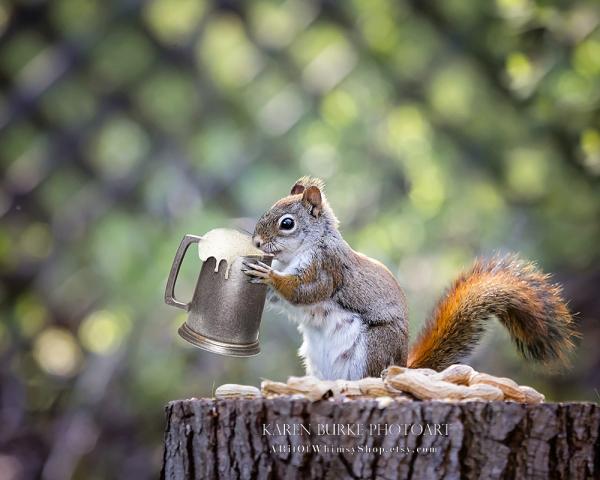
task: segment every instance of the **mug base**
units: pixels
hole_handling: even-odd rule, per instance
[[[221,342],[206,337],[194,331],[185,322],[178,330],[178,334],[185,340],[195,346],[204,350],[227,356],[238,357],[247,357],[257,355],[260,351],[259,342],[257,341],[250,344],[234,344]]]

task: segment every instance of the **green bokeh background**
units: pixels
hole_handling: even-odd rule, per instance
[[[476,368],[532,385],[554,400],[600,400],[600,263],[600,8],[597,1],[468,0],[236,1],[182,0],[118,1],[96,0],[19,1],[0,3],[0,318],[0,469],[7,478],[156,478],[162,458],[163,407],[170,399],[208,395],[221,383],[259,384],[261,378],[280,380],[303,371],[296,354],[301,338],[293,325],[276,311],[264,314],[259,357],[233,360],[194,349],[175,334],[185,316],[163,304],[164,285],[180,237],[232,224],[248,226],[304,173],[326,179],[328,197],[342,223],[343,235],[355,249],[383,261],[398,277],[409,299],[413,336],[449,282],[478,255],[514,250],[535,261],[562,283],[584,333],[570,371],[549,372],[520,361],[502,329],[494,326],[469,361]],[[190,296],[200,261],[187,258],[178,287],[178,296]]]

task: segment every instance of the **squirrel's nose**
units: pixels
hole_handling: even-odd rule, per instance
[[[258,235],[255,235],[253,238],[253,242],[256,247],[259,248],[260,248],[263,243],[263,242],[262,238]]]

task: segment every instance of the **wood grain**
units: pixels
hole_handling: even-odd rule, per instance
[[[377,478],[428,479],[522,478],[533,479],[599,479],[600,447],[600,408],[597,404],[585,403],[527,405],[509,402],[477,402],[455,403],[429,402],[394,402],[382,408],[373,400],[311,402],[307,400],[284,397],[275,399],[233,400],[200,399],[173,401],[166,406],[167,420],[162,479],[173,480],[214,478],[237,479],[287,479],[326,478],[337,479]],[[448,435],[416,435],[397,432],[387,435],[368,435],[369,424],[448,424]],[[361,424],[366,426],[359,436],[316,436],[318,425]],[[312,428],[312,435],[263,435],[263,424],[301,424]],[[351,448],[399,447],[414,450],[407,453],[350,453]],[[415,453],[417,447],[435,447],[435,453]],[[343,452],[323,452],[324,446],[349,449]],[[321,452],[313,451],[313,445],[320,445]],[[292,446],[301,451],[289,451]]]

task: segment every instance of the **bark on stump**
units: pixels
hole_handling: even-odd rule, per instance
[[[173,401],[166,407],[167,421],[162,479],[169,480],[218,478],[246,479],[283,478],[287,480],[314,478],[350,479],[363,478],[407,479],[464,478],[587,479],[600,478],[600,406],[592,403],[547,404],[529,405],[500,402],[473,402],[465,403],[419,402],[395,403],[381,408],[375,400],[309,402],[303,399],[278,398],[249,400],[216,400],[206,399]],[[318,429],[341,424],[362,425],[360,435],[318,435]],[[447,434],[428,435],[427,428],[448,424]],[[404,425],[424,425],[425,433],[419,436],[420,426],[405,436]],[[276,436],[278,426],[299,430]],[[369,428],[384,428],[390,425],[387,436]],[[434,451],[416,453],[417,448],[434,448]],[[401,430],[391,431],[397,423]],[[300,425],[310,429],[310,436]]]

